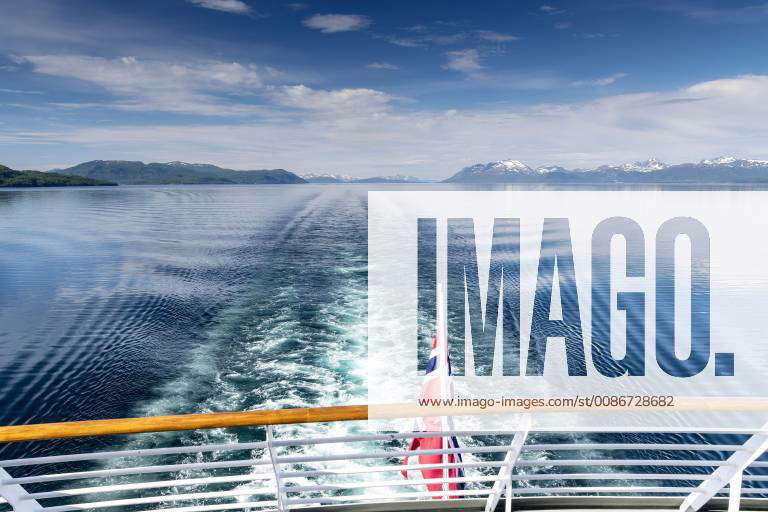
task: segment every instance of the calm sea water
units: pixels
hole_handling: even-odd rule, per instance
[[[0,425],[134,416],[358,403],[367,398],[362,367],[366,346],[367,242],[366,191],[397,186],[164,186],[0,191]],[[16,444],[0,446],[0,458],[58,453],[127,445],[134,447],[191,442],[249,441],[263,434],[245,430],[187,433]],[[690,457],[721,457],[716,453],[691,452]],[[347,429],[355,426],[329,425],[312,429]],[[712,440],[686,436],[686,442]],[[620,440],[653,440],[630,436]]]

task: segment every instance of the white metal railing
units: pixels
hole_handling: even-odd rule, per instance
[[[235,510],[283,511],[313,506],[446,498],[483,498],[486,512],[494,511],[503,498],[505,510],[510,511],[513,497],[567,495],[630,495],[679,497],[681,512],[694,512],[728,487],[730,512],[738,510],[741,495],[768,496],[768,476],[746,471],[768,467],[768,462],[756,460],[768,449],[768,436],[759,430],[717,430],[721,433],[751,435],[744,444],[542,442],[550,431],[532,431],[527,424],[513,430],[492,432],[455,431],[440,433],[376,433],[314,438],[292,438],[280,434],[280,428],[267,427],[264,442],[202,445],[61,455],[0,461],[0,510],[62,512],[90,510],[120,510],[180,512]],[[408,451],[408,442],[414,437],[431,437],[457,435],[461,448]],[[417,455],[463,453],[462,463],[418,464]],[[463,468],[464,477],[421,478],[420,469]],[[706,429],[614,429],[609,432],[663,433],[668,432],[702,432]],[[724,454],[717,459],[689,457],[666,458],[671,453],[693,452]],[[413,457],[407,468],[413,478],[405,479],[400,475],[406,455]],[[625,458],[624,451],[641,451],[643,458]],[[576,433],[605,432],[599,429],[573,429]],[[464,490],[450,490],[450,483],[464,483]],[[426,484],[441,484],[441,491],[428,491]],[[606,456],[617,452],[623,457]],[[562,455],[577,454],[571,459]]]

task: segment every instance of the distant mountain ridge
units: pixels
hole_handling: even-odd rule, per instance
[[[768,183],[768,160],[759,160],[741,159],[733,157],[719,157],[712,159],[705,159],[697,163],[686,163],[674,165],[668,165],[654,158],[646,160],[616,165],[604,165],[591,169],[568,169],[558,166],[542,166],[535,169],[517,160],[502,160],[466,167],[444,181],[450,183],[532,183],[599,184],[624,183],[631,184],[654,183],[709,184]]]
[[[281,169],[257,170],[248,170],[240,171],[222,168],[211,164],[201,164],[180,162],[156,163],[145,163],[138,161],[104,160],[95,160],[64,169],[56,169],[57,172],[96,179],[113,181],[120,184],[291,184],[306,183],[306,181],[291,172]]]
[[[747,184],[768,183],[768,160],[744,159],[729,156],[701,160],[697,163],[667,164],[655,158],[620,164],[603,165],[590,169],[570,169],[557,165],[541,166],[534,168],[518,160],[509,159],[477,164],[466,167],[443,182],[450,183],[492,184],[497,183],[579,184]],[[177,161],[162,163],[144,163],[140,161],[108,160],[95,160],[52,172],[14,171],[0,164],[0,186],[52,186],[120,184],[290,184],[313,183],[336,184],[370,184],[377,183],[406,184],[429,183],[433,181],[405,175],[379,176],[366,178],[330,173],[307,173],[300,176],[284,169],[245,170],[240,171],[203,163],[189,163]]]
[[[299,175],[309,183],[323,184],[344,183],[428,183],[432,181],[426,180],[413,176],[404,175],[380,176],[365,178],[355,177],[347,175],[343,175],[327,173],[309,173]]]
[[[348,183],[357,179],[351,176],[329,173],[306,173],[299,175],[300,177],[309,183],[321,184],[344,183]]]
[[[360,183],[429,183],[429,181],[413,176],[398,174],[399,175],[385,176],[378,176],[367,178],[358,178],[353,182]]]
[[[612,171],[635,172],[644,172],[642,173],[658,171],[671,167],[670,166],[653,157],[645,161],[639,161],[617,165],[603,165],[593,170],[607,172]]]

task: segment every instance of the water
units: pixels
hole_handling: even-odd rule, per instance
[[[362,402],[365,392],[355,366],[364,355],[366,272],[366,190],[361,187],[200,187],[198,186],[0,191],[0,425],[160,414]],[[2,457],[62,450],[57,443],[1,446]]]
[[[362,363],[365,357],[367,273],[366,186],[170,186],[0,191],[0,425],[136,416],[363,403],[366,395]],[[264,435],[252,429],[171,434],[14,444],[0,446],[0,459],[115,447],[141,447],[195,442],[250,441]],[[294,435],[305,429],[346,431],[354,426],[340,424],[291,428]],[[729,442],[733,440],[676,437],[679,442]],[[618,441],[655,441],[647,438],[618,438]],[[399,187],[375,186],[377,190]]]

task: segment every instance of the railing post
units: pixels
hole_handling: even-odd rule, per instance
[[[283,512],[287,512],[289,509],[286,504],[287,495],[282,484],[281,474],[278,463],[278,458],[276,453],[276,449],[273,443],[274,439],[273,427],[270,425],[266,427],[266,437],[268,449],[275,477],[276,485],[276,494],[278,505],[278,511]]]
[[[0,495],[7,500],[8,504],[13,507],[14,512],[37,512],[43,509],[41,505],[36,500],[29,498],[29,494],[21,485],[15,484],[7,484],[6,482],[13,477],[0,467]]]
[[[721,466],[697,487],[696,491],[687,496],[679,507],[679,512],[696,512],[729,483],[737,483],[738,492],[735,496],[740,496],[742,472],[768,449],[768,423],[762,426],[762,433],[752,435],[738,451],[734,452],[727,460],[725,465]],[[729,512],[731,507],[732,499],[729,497]],[[735,499],[736,507],[739,499]]]
[[[486,502],[485,512],[493,512],[497,506],[503,492],[506,490],[506,497],[505,508],[506,512],[511,512],[512,488],[512,482],[511,478],[513,469],[519,457],[526,439],[531,427],[531,419],[530,415],[525,415],[520,423],[519,429],[514,436],[498,474],[501,479],[495,482]]]
[[[729,489],[728,512],[738,512],[740,508],[740,502],[743,472],[739,470],[732,478],[729,483]]]

